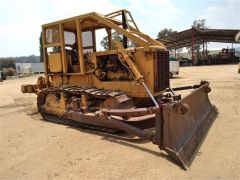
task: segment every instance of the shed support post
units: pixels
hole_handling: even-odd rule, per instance
[[[194,55],[194,28],[192,28],[192,39],[191,43],[192,47],[192,63],[195,64]]]
[[[202,56],[204,56],[200,58],[205,61],[206,59],[207,61],[206,57],[205,48],[205,41],[203,39],[203,47]]]
[[[207,48],[207,40],[206,42],[206,51],[208,55]]]
[[[203,52],[205,55],[205,41],[203,39]]]
[[[207,45],[207,41],[205,42],[206,44],[206,50],[205,48],[206,54],[206,58],[208,62],[208,54]]]

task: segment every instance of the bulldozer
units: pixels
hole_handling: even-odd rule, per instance
[[[44,77],[39,77],[36,84],[26,84],[21,87],[22,93],[36,93],[38,110],[44,120],[52,122],[85,128],[106,133],[113,133],[124,132],[157,145],[160,149],[165,151],[173,159],[187,169],[191,164],[199,148],[218,113],[216,107],[210,103],[208,94],[211,90],[207,81],[203,81],[195,85],[171,88],[169,81],[169,53],[164,45],[140,31],[129,11],[124,9],[104,15],[94,12],[73,17],[42,25],[42,37],[45,72]],[[104,50],[98,49],[96,40],[99,36],[99,29],[107,34],[106,46]],[[191,90],[189,94],[183,97],[176,91]],[[113,37],[113,33],[118,34],[120,38]]]

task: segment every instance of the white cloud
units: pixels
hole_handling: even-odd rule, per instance
[[[207,20],[207,25],[208,23],[211,27],[212,28],[227,28],[240,29],[240,1],[238,0],[227,0],[225,1],[224,2],[224,6],[221,4],[215,4],[214,6],[210,6],[205,9],[198,17],[198,19],[202,19],[203,18]]]
[[[41,25],[47,23],[57,20],[86,13],[95,11],[104,13],[104,14],[121,8],[116,6],[109,0],[103,0],[99,1],[95,0],[67,0],[46,0],[42,1],[32,0],[9,0],[7,1],[1,1],[0,4],[1,9],[0,14],[0,36],[1,42],[5,42],[0,45],[0,57],[9,56],[17,56],[33,54],[39,55],[39,37],[41,29]]]
[[[18,1],[10,0],[8,1],[2,1],[0,5],[1,7],[0,22],[1,20],[0,27],[0,36],[1,42],[5,42],[0,45],[1,50],[0,52],[0,56],[16,56],[34,54],[38,54],[38,46],[39,41],[38,40],[40,33],[41,29],[41,25],[47,17],[42,10],[43,9],[43,5],[41,2],[32,0],[26,0]]]
[[[155,38],[160,29],[162,29],[166,27],[169,28],[174,28],[176,24],[178,24],[180,21],[181,16],[183,12],[178,8],[177,9],[176,5],[169,0],[147,0],[149,1],[141,0],[136,1],[134,0],[129,0],[129,4],[128,8],[133,14],[135,18],[135,20],[139,26],[140,30],[149,35]]]
[[[164,28],[171,28],[175,30],[181,29],[184,22],[188,22],[193,17],[189,16],[189,19],[183,19],[183,15],[188,13],[188,9],[181,9],[176,5],[179,3],[174,3],[170,0],[123,0],[119,1],[115,0],[40,0],[42,1],[34,0],[1,0],[0,5],[1,9],[0,14],[0,37],[1,41],[0,50],[0,57],[5,56],[16,56],[34,54],[39,55],[39,42],[38,40],[41,29],[41,25],[53,21],[94,11],[104,14],[124,8],[129,10],[132,14],[140,30],[154,38],[157,36],[158,31]],[[212,27],[221,28],[239,28],[239,24],[238,22],[240,18],[239,7],[240,0],[226,0],[225,5],[217,4],[206,8],[197,18],[203,18],[207,19],[207,23]]]
[[[50,0],[50,5],[52,6],[53,10],[53,15],[58,19],[67,18],[72,16],[76,16],[82,14],[92,12],[96,12],[100,13],[105,14],[112,11],[115,11],[122,8],[115,5],[111,2],[111,0],[67,0]]]
[[[142,0],[137,1],[133,0],[125,0],[125,7],[118,5],[111,0],[58,0],[45,0],[41,1],[33,0],[9,0],[7,1],[1,1],[0,6],[2,10],[0,16],[0,38],[4,45],[0,45],[0,56],[16,56],[34,54],[39,54],[39,42],[38,40],[41,29],[41,25],[53,21],[95,11],[99,13],[106,14],[110,12],[125,8],[130,10],[141,30],[151,36],[156,37],[157,33],[160,29],[170,25],[170,22],[175,23],[179,21],[179,15],[181,15],[181,11],[177,8],[168,0],[150,0],[146,1]]]
[[[205,9],[197,18],[200,19],[206,19],[207,26],[208,25],[210,25],[210,28],[225,29],[240,29],[240,1],[238,0],[227,0],[223,2],[221,3],[223,4],[215,4],[214,6],[210,6]],[[208,45],[208,49],[213,49],[218,50],[224,48],[239,47],[239,44],[223,43],[211,43]]]

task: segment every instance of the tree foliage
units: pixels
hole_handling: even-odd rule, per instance
[[[2,70],[4,68],[15,68],[15,60],[14,59],[10,57],[11,58],[1,58],[0,63],[0,70]]]
[[[178,32],[176,31],[172,31],[174,30],[170,29],[165,28],[161,30],[158,34],[157,38],[159,39],[166,36],[176,33]]]
[[[9,67],[15,68],[15,64],[16,62],[21,63],[35,63],[40,62],[40,58],[39,56],[31,55],[30,56],[26,56],[14,57],[4,57],[0,58],[0,66],[1,70],[3,68],[11,68]]]
[[[200,19],[198,20],[194,20],[192,26],[192,28],[201,29],[208,29],[209,28],[206,24],[206,20],[204,19]]]
[[[101,45],[106,51],[108,48],[108,36],[106,36],[102,39],[101,44]],[[113,32],[112,35],[112,39],[116,39],[120,41],[122,41],[122,39],[121,34],[120,36],[117,32]]]
[[[206,20],[204,19],[200,19],[198,20],[194,20],[192,25],[191,26],[192,28],[199,29],[208,29],[209,27],[208,25],[207,27]],[[193,51],[197,53],[196,54],[197,59],[200,59],[201,54],[200,56],[201,45],[204,43],[200,42],[196,42],[193,48]],[[188,51],[190,52],[192,51],[192,47],[187,47]]]
[[[112,39],[115,39],[122,42],[123,40],[123,36],[118,33],[114,31],[113,33],[112,31]],[[101,44],[101,45],[106,51],[108,48],[108,36],[106,36],[102,39]],[[135,44],[128,39],[127,44],[128,42],[128,47],[135,47]],[[114,48],[113,46],[112,48]]]
[[[161,30],[158,34],[157,38],[159,39],[170,35],[173,34],[177,33],[177,31],[170,29],[165,28]],[[177,48],[179,49],[176,49],[178,53],[182,51],[182,48]],[[167,49],[171,52],[173,51],[171,50],[175,50],[171,48],[172,49]]]

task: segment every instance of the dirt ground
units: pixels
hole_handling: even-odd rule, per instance
[[[216,105],[219,110],[219,114],[208,135],[198,153],[189,170],[185,171],[179,166],[173,163],[164,152],[159,150],[157,146],[147,142],[129,142],[76,129],[61,125],[45,122],[41,118],[36,109],[36,96],[33,94],[21,94],[20,89],[20,84],[35,83],[38,76],[26,77],[21,79],[9,80],[0,83],[0,179],[212,179],[240,179],[240,81],[240,76],[237,72],[237,65],[220,65],[218,66],[184,67],[180,69],[180,76],[171,80],[172,87],[179,85],[188,85],[197,83],[202,79],[210,81],[212,90],[210,97],[212,103]]]

